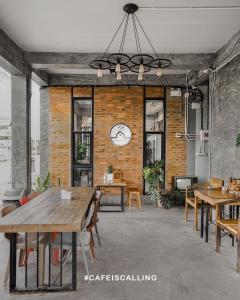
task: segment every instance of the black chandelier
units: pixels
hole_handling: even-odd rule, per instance
[[[130,71],[134,73],[138,73],[138,80],[143,80],[143,74],[150,71],[152,68],[156,70],[156,74],[159,78],[162,74],[162,69],[169,67],[171,65],[171,61],[167,59],[161,58],[159,56],[156,52],[149,38],[143,28],[136,14],[138,7],[136,4],[130,3],[123,7],[125,14],[117,30],[109,44],[105,52],[99,59],[93,60],[89,63],[90,67],[97,70],[97,76],[102,78],[103,74],[103,70],[109,70],[111,74],[116,72],[117,80],[121,80],[121,74]],[[129,20],[132,22],[136,45],[137,53],[131,57],[123,52],[125,43]],[[153,52],[153,56],[151,55],[142,53],[140,41],[139,36],[139,28],[140,28],[148,42]],[[123,33],[120,44],[118,53],[108,54],[110,48],[112,44],[119,32],[122,27],[123,29]]]

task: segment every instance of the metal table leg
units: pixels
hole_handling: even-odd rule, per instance
[[[76,232],[72,232],[72,289],[75,290],[77,289],[77,236]]]
[[[121,187],[121,204],[122,212],[124,212],[124,187]]]
[[[203,238],[204,232],[204,201],[201,201],[201,229],[200,234],[201,238]]]
[[[16,286],[16,249],[17,235],[18,234],[14,233],[12,235],[11,233],[10,244],[10,273],[9,288],[10,292],[15,290]]]
[[[207,202],[206,204],[206,212],[205,227],[205,240],[206,244],[208,242],[209,228],[209,216],[210,206]]]

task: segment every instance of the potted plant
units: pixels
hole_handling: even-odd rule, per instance
[[[107,183],[109,183],[109,184],[113,182],[113,169],[112,165],[109,165],[108,167],[106,179],[107,179]]]
[[[43,192],[47,190],[49,188],[50,184],[50,172],[48,172],[46,177],[41,181],[40,177],[37,178],[36,185],[36,191],[39,192]]]
[[[83,160],[85,158],[87,150],[87,143],[79,143],[77,146],[77,159],[79,160]]]
[[[164,182],[164,161],[162,160],[158,160],[153,163],[147,166],[143,169],[143,176],[145,180],[149,185],[149,191],[146,193],[148,194],[151,201],[151,202],[155,202],[157,206],[161,207],[161,198],[165,195]]]

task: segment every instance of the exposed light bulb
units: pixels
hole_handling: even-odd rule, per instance
[[[120,72],[117,72],[117,80],[121,80],[122,79],[121,74]]]
[[[97,77],[102,77],[103,75],[102,69],[99,68],[97,71]]]
[[[143,80],[143,73],[139,73],[138,75],[138,79],[139,81]]]
[[[115,71],[118,73],[121,71],[121,68],[119,63],[117,63]]]
[[[140,64],[139,69],[139,73],[144,73],[144,68],[143,64]]]
[[[162,76],[162,70],[163,69],[159,68],[157,69],[157,73],[156,73],[158,77]]]

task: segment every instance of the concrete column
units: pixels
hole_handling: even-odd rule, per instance
[[[48,166],[49,160],[49,103],[48,88],[44,88],[40,89],[40,175],[41,179],[45,178],[47,174],[49,169],[49,164]]]
[[[25,76],[12,75],[11,80],[11,97],[12,105],[11,103],[12,125],[12,184],[13,188],[30,188],[31,169],[30,164],[30,147],[29,143],[30,131],[29,122],[30,118],[29,111],[30,106],[29,106],[31,94],[31,80],[26,78]]]

